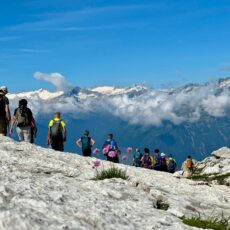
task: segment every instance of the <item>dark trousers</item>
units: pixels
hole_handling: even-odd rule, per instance
[[[119,163],[119,158],[120,157],[116,156],[114,158],[107,156],[107,161],[110,161],[114,163]]]
[[[90,156],[91,158],[91,151],[92,153],[91,149],[82,149],[82,152],[83,156],[87,157]]]
[[[52,137],[52,143],[51,145],[52,149],[56,150],[57,151],[64,151],[64,145],[63,136],[55,136],[57,137]]]
[[[7,119],[3,117],[0,117],[0,134],[2,134],[6,136],[7,134]]]

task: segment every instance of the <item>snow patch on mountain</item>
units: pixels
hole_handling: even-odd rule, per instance
[[[139,85],[131,87],[113,87],[105,86],[88,89],[82,89],[78,87],[73,88],[69,91],[64,93],[61,91],[54,93],[50,93],[44,90],[14,95],[9,95],[15,106],[17,99],[24,97],[28,99],[30,103],[29,106],[37,113],[51,113],[60,109],[63,113],[74,114],[80,114],[95,113],[100,114],[105,113],[110,114],[132,124],[146,126],[160,126],[165,122],[170,122],[177,125],[187,122],[194,122],[198,121],[205,116],[209,116],[218,118],[228,116],[230,109],[230,88],[227,87],[230,80],[226,79],[218,82],[201,85],[196,85],[192,84],[176,89],[155,89]]]
[[[0,178],[0,202],[1,206],[0,217],[0,225],[2,230],[33,229],[48,229],[52,230],[65,229],[122,229],[132,230],[136,229],[177,230],[197,229],[183,224],[179,217],[185,216],[190,217],[199,215],[203,218],[224,214],[227,218],[230,214],[230,195],[228,186],[210,185],[212,186],[203,185],[191,180],[174,178],[171,174],[121,165],[115,166],[127,171],[130,180],[110,179],[99,181],[92,180],[95,174],[92,165],[93,158],[85,158],[75,154],[56,152],[50,149],[46,149],[26,143],[18,143],[8,138],[0,136],[1,171]],[[157,209],[157,204],[160,200],[168,204],[170,208],[166,211]],[[107,168],[113,165],[108,162],[103,162],[103,167]]]

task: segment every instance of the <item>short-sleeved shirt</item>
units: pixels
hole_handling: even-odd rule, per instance
[[[6,105],[9,105],[9,101],[8,97],[4,96],[3,99]]]
[[[60,121],[61,120],[60,124],[61,122],[61,128],[60,126],[62,132],[63,130],[63,129],[66,125],[64,121],[59,118],[55,118],[51,120],[50,120],[49,124],[49,128],[51,128],[53,125],[55,120],[56,121]]]

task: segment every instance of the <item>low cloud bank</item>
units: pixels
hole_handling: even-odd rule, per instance
[[[74,118],[88,117],[92,114],[111,114],[111,120],[115,116],[131,124],[136,124],[146,126],[161,126],[166,120],[178,125],[185,122],[195,122],[200,120],[204,116],[221,117],[228,116],[230,111],[230,92],[229,88],[230,84],[223,87],[217,82],[204,85],[189,86],[172,90],[158,90],[150,88],[146,91],[136,93],[136,97],[133,92],[131,97],[130,94],[122,94],[111,96],[99,95],[94,92],[87,91],[83,97],[84,91],[80,94],[76,95],[67,95],[50,100],[43,100],[39,99],[39,94],[29,99],[29,105],[33,110],[35,114],[52,114],[56,111],[61,111],[62,113],[70,115]],[[35,75],[37,79],[43,79],[52,82],[58,89],[69,90],[69,83],[67,83],[63,76],[58,74],[45,75],[47,74],[36,73]],[[91,96],[95,94],[95,98]]]

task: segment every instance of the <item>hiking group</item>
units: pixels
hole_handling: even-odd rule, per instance
[[[34,143],[34,139],[37,135],[37,129],[36,122],[33,116],[31,109],[27,107],[28,101],[24,99],[19,100],[18,106],[15,110],[12,119],[11,116],[9,106],[9,100],[6,95],[8,91],[7,87],[3,86],[0,89],[0,134],[7,136],[7,130],[9,130],[9,135],[12,136],[15,124],[16,126],[16,131],[18,135],[19,141]],[[159,149],[155,149],[152,157],[149,148],[144,148],[144,152],[142,155],[140,148],[136,148],[133,158],[132,165],[138,167],[173,173],[177,170],[178,167],[175,159],[170,154],[168,158],[165,153],[160,153]],[[56,112],[53,119],[50,120],[48,127],[47,144],[51,146],[53,150],[64,151],[64,146],[67,136],[67,131],[65,121],[61,117],[61,112]],[[107,160],[115,163],[119,163],[119,157],[121,153],[115,140],[112,133],[110,133],[107,140],[104,143],[102,147],[102,151]],[[89,136],[89,131],[85,130],[82,137],[79,138],[76,143],[82,150],[82,156],[90,157],[92,153],[92,148],[96,143],[94,139]],[[191,176],[194,171],[194,164],[190,155],[188,157],[182,166],[183,171],[187,172],[187,175]],[[101,151],[95,148],[94,153]],[[128,150],[128,152],[132,152],[132,150]]]

